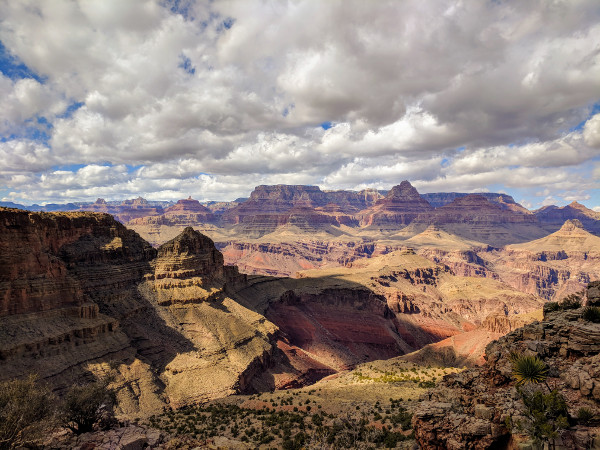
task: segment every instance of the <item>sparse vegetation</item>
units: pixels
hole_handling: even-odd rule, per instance
[[[590,306],[584,309],[582,316],[583,319],[590,322],[596,323],[600,323],[600,307]]]
[[[36,376],[32,375],[22,380],[14,380],[0,383],[0,449],[20,448],[29,446],[40,438],[50,429],[54,426],[55,409],[54,411],[55,398],[48,388],[38,382]]]
[[[543,308],[545,313],[549,312],[562,311],[573,309],[579,309],[582,305],[582,293],[578,293],[576,294],[572,294],[562,299],[557,302],[547,302]]]
[[[589,425],[592,421],[594,419],[594,415],[590,408],[585,407],[581,407],[577,412],[577,419],[580,424],[585,425]]]
[[[390,399],[389,413],[382,415],[374,410],[366,411],[361,408],[353,413],[349,411],[343,414],[330,414],[320,411],[311,414],[307,411],[278,410],[266,408],[245,408],[235,405],[218,403],[202,407],[193,407],[176,411],[170,411],[158,416],[152,416],[149,420],[149,425],[181,436],[186,435],[200,440],[209,438],[217,435],[230,437],[256,447],[263,445],[274,448],[295,449],[323,446],[327,448],[360,448],[364,447],[393,448],[400,442],[414,438],[410,432],[412,415],[401,404],[401,400]]]
[[[566,402],[563,396],[558,391],[554,390],[547,394],[545,394],[538,390],[529,393],[522,390],[518,390],[525,406],[525,414],[526,420],[515,424],[516,428],[520,431],[527,433],[532,439],[535,444],[539,445],[546,443],[553,446],[555,439],[559,436],[559,432],[569,427],[567,419],[568,415]]]
[[[581,307],[581,294],[572,294],[568,296],[559,301],[559,305],[561,310],[577,309]]]
[[[73,386],[66,396],[61,406],[61,412],[60,416],[63,424],[77,434],[92,431],[94,424],[101,422],[109,422],[113,416],[113,406],[115,402],[115,393],[108,387],[110,379],[104,379],[89,384],[77,386]]]

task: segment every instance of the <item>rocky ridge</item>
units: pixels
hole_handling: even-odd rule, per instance
[[[460,449],[517,448],[518,443],[528,439],[513,429],[513,436],[507,427],[507,416],[515,423],[524,417],[524,405],[517,391],[512,375],[511,352],[539,356],[550,368],[547,384],[560,392],[566,398],[569,415],[575,419],[579,408],[586,407],[596,416],[600,411],[600,325],[582,319],[583,308],[564,311],[545,310],[543,320],[524,326],[489,344],[486,349],[485,366],[466,370],[462,373],[445,377],[442,383],[424,396],[413,418],[416,439],[422,449]],[[571,427],[560,435],[558,444],[568,449],[595,448],[600,444],[600,429],[581,423]],[[587,291],[587,304],[600,304],[600,282],[589,284]]]
[[[556,299],[580,291],[591,281],[600,279],[600,238],[586,231],[578,220],[567,220],[559,230],[543,238],[526,243],[510,245],[500,249],[480,254],[484,267],[497,274],[498,278],[520,291],[534,293],[549,300]]]
[[[413,221],[421,214],[426,214],[433,210],[430,204],[422,198],[415,188],[407,181],[403,181],[400,185],[393,187],[386,195],[383,199],[378,200],[374,206],[363,211],[359,214],[361,226],[366,226],[383,228],[390,227],[397,229],[399,225],[406,225]]]
[[[176,407],[244,390],[254,371],[267,364],[276,327],[262,316],[241,306],[227,295],[226,286],[232,289],[246,281],[233,267],[223,267],[222,258],[211,240],[190,228],[157,250],[108,215],[89,213],[30,213],[25,211],[1,209],[2,264],[3,315],[0,319],[0,379],[9,379],[35,371],[61,392],[76,380],[91,379],[113,371],[121,413],[131,415],[150,414],[168,405]]]

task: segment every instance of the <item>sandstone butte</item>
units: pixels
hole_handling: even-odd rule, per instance
[[[114,373],[120,414],[133,418],[233,394],[302,386],[363,362],[405,354],[448,338],[483,329],[490,338],[512,329],[518,315],[539,310],[544,300],[534,295],[520,292],[495,279],[455,276],[448,266],[433,262],[407,249],[371,258],[353,268],[341,267],[293,278],[241,275],[235,267],[227,266],[211,239],[189,227],[157,249],[107,214],[86,212],[38,213],[0,208],[0,379],[4,380],[36,372],[60,393],[77,381]],[[448,344],[441,351],[429,350],[431,357],[471,364],[481,358],[480,348]]]

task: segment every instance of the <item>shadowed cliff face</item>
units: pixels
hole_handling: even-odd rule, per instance
[[[130,415],[152,414],[166,405],[177,407],[235,393],[306,384],[363,361],[394,356],[410,351],[421,344],[414,338],[418,325],[405,326],[389,308],[385,296],[377,295],[364,285],[348,281],[330,280],[329,287],[319,278],[301,280],[261,279],[262,292],[234,267],[223,266],[223,258],[211,239],[189,228],[157,250],[108,215],[91,213],[43,214],[1,209],[2,281],[3,302],[0,332],[0,378],[7,379],[35,371],[61,391],[80,378],[91,378],[109,373],[114,374],[121,412]],[[395,309],[415,312],[406,301]]]
[[[243,307],[226,296],[225,284],[234,287],[246,279],[233,268],[224,267],[222,257],[210,239],[190,229],[156,251],[137,235],[107,215],[90,213],[41,214],[1,208],[2,226],[0,232],[3,262],[1,274],[2,312],[0,319],[0,379],[9,379],[34,371],[61,391],[77,380],[113,373],[122,413],[134,415],[150,414],[169,404],[176,407],[234,393],[244,387],[249,373],[267,364],[272,350],[271,336],[277,329],[261,316]]]

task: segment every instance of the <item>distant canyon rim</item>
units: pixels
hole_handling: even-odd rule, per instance
[[[80,377],[93,379],[115,367],[120,414],[130,417],[145,417],[168,407],[191,405],[237,393],[261,392],[305,386],[365,362],[405,355],[407,359],[459,366],[481,364],[486,343],[540,317],[544,303],[583,291],[589,282],[600,279],[600,215],[578,203],[529,211],[504,194],[419,193],[407,180],[387,191],[321,191],[317,186],[257,186],[247,199],[203,205],[189,197],[165,208],[140,198],[116,204],[103,201],[69,207],[72,211],[50,212],[0,208],[0,291],[0,380],[36,372],[60,393]]]

